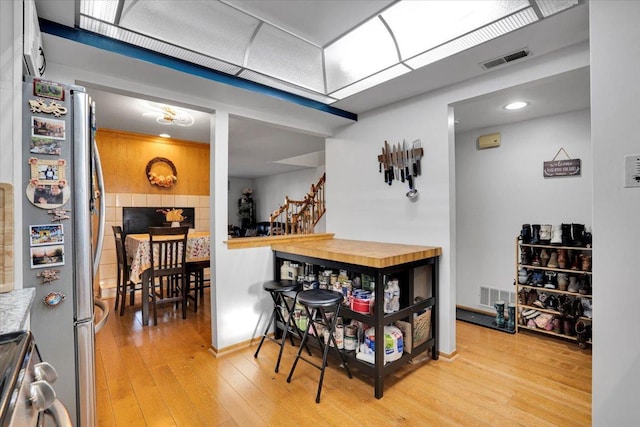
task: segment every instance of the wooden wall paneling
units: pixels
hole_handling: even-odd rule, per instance
[[[110,193],[178,194],[185,195],[209,195],[209,155],[210,149],[209,145],[187,141],[163,138],[154,136],[107,129],[99,129],[96,133],[96,139],[102,162],[105,181],[105,192]],[[173,162],[177,170],[178,181],[170,188],[159,187],[150,183],[146,176],[146,164],[155,157],[165,157]]]

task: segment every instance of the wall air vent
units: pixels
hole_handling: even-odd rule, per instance
[[[530,50],[526,49],[521,49],[493,59],[492,59],[480,64],[485,69],[489,69],[523,58],[531,55]]]
[[[515,303],[515,292],[490,287],[486,286],[480,286],[480,298],[479,305],[489,307],[493,309],[496,301],[500,300],[505,301],[506,304],[511,303]]]

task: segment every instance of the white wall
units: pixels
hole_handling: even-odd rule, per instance
[[[0,172],[0,182],[13,185],[14,191],[14,230],[22,230],[22,209],[23,185],[21,181],[22,171],[21,167],[16,165],[15,158],[21,158],[22,142],[22,109],[21,105],[22,81],[22,2],[11,2],[0,2],[0,14],[2,21],[0,28]],[[22,288],[23,277],[22,270],[22,233],[14,232],[14,266],[13,270],[14,288]]]
[[[640,281],[637,269],[640,252],[640,188],[623,188],[623,156],[640,154],[640,86],[637,79],[640,74],[640,49],[637,44],[640,39],[640,2],[622,1],[590,1],[591,74],[591,118],[594,167],[593,186],[594,207],[593,290],[594,299],[593,398],[593,426],[626,426],[637,425],[640,415],[638,400],[640,393],[640,341],[638,333],[638,318],[640,295]]]
[[[456,135],[455,148],[456,191],[457,305],[487,310],[487,307],[479,305],[480,287],[485,286],[514,292],[515,253],[514,244],[523,224],[552,224],[571,223],[592,224],[592,167],[590,129],[590,110],[582,110],[513,124],[482,129]],[[553,159],[561,147],[573,158],[581,159],[582,172],[579,177],[544,178],[542,172],[543,162]],[[477,136],[500,132],[502,141],[500,147],[477,150]],[[559,153],[558,160],[566,159],[565,153]]]
[[[219,109],[212,120],[211,131],[213,143],[210,153],[211,170],[209,187],[219,189],[210,196],[210,205],[213,235],[211,269],[212,345],[217,350],[223,350],[234,345],[245,342],[260,335],[269,319],[271,300],[265,296],[261,285],[263,281],[273,278],[273,256],[270,247],[229,250],[224,241],[227,240],[228,206],[230,197],[226,190],[228,179],[228,139],[229,113]]]
[[[254,187],[254,180],[243,178],[236,178],[230,177],[228,180],[229,185],[228,186],[229,201],[228,206],[228,217],[229,225],[234,225],[240,228],[240,220],[238,216],[238,201],[242,196],[242,188],[248,187],[255,190]]]
[[[455,352],[455,305],[456,301],[455,234],[456,209],[455,204],[455,155],[452,117],[449,105],[455,102],[564,72],[588,65],[588,45],[582,44],[497,71],[463,83],[361,115],[358,122],[327,140],[326,153],[327,186],[327,230],[336,233],[336,237],[437,246],[444,248],[440,263],[439,305],[440,351],[450,353]],[[411,141],[418,138],[422,141],[425,157],[422,161],[423,174],[415,180],[420,196],[414,203],[405,197],[407,187],[396,182],[391,186],[386,185],[378,170],[377,157],[385,140],[393,143],[404,140]]]

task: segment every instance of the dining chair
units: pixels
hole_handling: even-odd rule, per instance
[[[125,236],[121,226],[112,226],[115,241],[117,264],[117,270],[116,297],[114,310],[117,311],[120,305],[120,315],[121,317],[124,313],[127,292],[130,296],[130,306],[134,305],[135,297],[135,291],[140,291],[142,288],[141,283],[135,283],[130,280],[130,268],[131,266],[128,261],[125,248]]]
[[[194,312],[197,312],[198,304],[198,300],[204,298],[204,287],[210,287],[210,278],[205,277],[205,269],[210,267],[210,260],[187,263],[188,280],[187,286],[187,299],[193,301],[194,308]]]
[[[182,318],[186,320],[186,308],[187,302],[188,280],[186,265],[186,254],[188,227],[149,227],[150,245],[149,245],[151,265],[150,270],[150,290],[149,295],[153,310],[154,324],[158,325],[157,318],[157,304],[174,303],[175,309],[180,303],[182,310]]]

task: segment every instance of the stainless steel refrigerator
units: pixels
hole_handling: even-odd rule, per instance
[[[94,337],[94,282],[99,263],[104,231],[104,198],[100,197],[102,177],[95,139],[95,108],[84,88],[66,85],[25,76],[23,86],[23,204],[23,221],[24,287],[36,287],[36,297],[31,314],[31,329],[41,355],[57,369],[59,377],[54,385],[58,399],[66,406],[76,426],[88,427],[96,425],[96,409]]]

